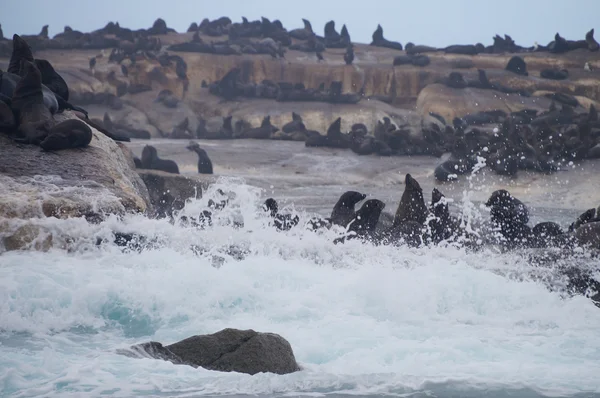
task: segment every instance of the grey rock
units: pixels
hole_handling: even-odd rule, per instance
[[[289,342],[279,335],[271,333],[260,333],[253,330],[242,330],[227,328],[216,333],[207,335],[197,335],[167,346],[154,342],[147,343],[131,347],[128,351],[121,350],[119,353],[130,356],[149,357],[166,360],[178,364],[183,364],[218,371],[247,373],[252,375],[262,372],[268,372],[278,374],[287,374],[300,370]]]
[[[154,170],[139,169],[138,172],[148,190],[150,197],[150,201],[154,208],[155,216],[163,218],[169,216],[175,211],[183,209],[187,200],[189,199],[202,197],[202,181],[190,178],[180,175]]]

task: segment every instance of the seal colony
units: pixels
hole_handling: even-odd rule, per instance
[[[52,116],[67,109],[82,112],[85,116],[81,118],[87,120],[87,112],[83,109],[68,103],[69,93],[67,84],[47,60],[39,59],[34,59],[30,47],[24,39],[15,34],[13,38],[13,50],[10,60],[8,70],[4,72],[0,70],[1,113],[0,128],[1,132],[9,135],[16,141],[27,144],[39,145],[43,149],[47,151],[86,147],[92,141],[92,131],[89,125],[81,120],[67,120],[57,123]]]
[[[302,18],[302,27],[287,30],[280,21],[266,18],[252,21],[244,17],[240,23],[224,17],[190,24],[186,38],[181,37],[159,17],[149,29],[130,30],[112,22],[90,33],[77,32],[66,25],[63,32],[49,39],[47,26],[38,34],[24,36],[15,41],[0,39],[0,55],[12,55],[3,90],[13,94],[20,68],[17,59],[26,58],[41,71],[43,99],[51,112],[64,109],[83,111],[67,101],[108,107],[104,119],[89,119],[86,123],[117,140],[146,139],[157,135],[174,139],[268,139],[304,141],[306,146],[348,149],[359,155],[398,156],[430,155],[438,157],[450,152],[450,158],[441,162],[435,173],[437,180],[450,181],[471,170],[481,157],[496,173],[514,175],[520,170],[551,172],[562,169],[567,162],[600,157],[600,130],[594,119],[597,104],[594,99],[585,101],[571,94],[581,91],[579,86],[547,86],[553,88],[542,93],[543,81],[573,83],[581,80],[581,73],[593,73],[593,63],[599,48],[592,29],[580,40],[567,40],[557,33],[547,45],[520,46],[508,35],[495,35],[490,46],[479,43],[455,45],[439,48],[408,42],[404,44],[384,37],[384,28],[377,24],[370,44],[353,43],[347,25],[327,21],[320,36],[309,20]],[[402,71],[425,68],[437,77],[441,65],[452,70],[446,75],[418,82],[422,92],[435,83],[449,88],[458,101],[473,94],[493,97],[503,93],[517,97],[550,99],[547,110],[540,109],[543,105],[518,110],[490,109],[449,118],[434,112],[423,112],[419,121],[408,121],[389,110],[370,121],[338,128],[333,125],[326,131],[310,128],[311,121],[299,103],[324,102],[333,105],[331,120],[336,120],[335,106],[362,106],[366,100],[376,100],[397,106],[401,92]],[[99,49],[100,53],[90,58],[84,67],[112,89],[102,92],[69,93],[66,82],[47,60],[34,60],[29,46],[36,50]],[[227,102],[267,100],[298,105],[291,123],[280,122],[266,109],[259,126],[225,113],[220,129],[206,119],[213,111],[194,104],[198,97],[213,95]],[[261,80],[257,80],[252,57],[262,57],[283,68],[297,59],[288,57],[291,51],[314,54],[299,64],[321,63],[325,74],[317,73],[310,83],[300,77],[311,73],[286,74],[287,80],[270,75],[267,66]],[[189,61],[186,53],[199,53],[236,58],[213,79],[202,79],[201,89],[188,98],[190,88]],[[129,108],[144,95],[155,95],[155,104],[163,117],[153,119],[157,129],[152,133]],[[373,75],[373,61],[367,61],[364,56],[377,47],[390,51],[392,67],[387,77]],[[481,68],[477,58],[489,55],[509,54],[501,71]],[[535,66],[541,53],[570,55],[561,68]],[[375,81],[386,79],[386,95],[367,95]],[[185,116],[169,126],[163,120],[183,112]],[[103,66],[113,64],[118,68],[104,71]],[[581,58],[581,71],[573,70]],[[166,34],[170,45],[161,44]],[[1,125],[10,126],[12,121],[6,119]],[[234,112],[234,106],[224,112]]]

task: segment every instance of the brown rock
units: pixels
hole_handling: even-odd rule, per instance
[[[481,111],[501,110],[508,113],[525,109],[536,109],[540,111],[547,110],[552,102],[546,98],[538,98],[524,97],[514,94],[507,94],[492,90],[479,89],[475,88],[457,89],[450,88],[441,84],[431,84],[421,91],[417,100],[417,110],[422,115],[426,115],[433,112],[442,116],[447,122],[451,122],[454,118]]]
[[[39,251],[47,251],[52,247],[53,235],[39,226],[31,224],[25,224],[17,229],[15,232],[10,235],[4,237],[3,241],[5,250],[9,251],[18,250],[29,250],[31,249]]]
[[[64,217],[89,216],[92,207],[98,213],[144,212],[151,209],[150,199],[146,187],[134,169],[133,158],[128,149],[92,128],[93,138],[88,147],[57,152],[43,152],[38,146],[17,144],[4,135],[0,135],[0,182],[4,189],[0,193],[0,216],[11,218],[25,218],[49,216]],[[57,121],[75,117],[70,111],[54,116]]]
[[[138,170],[140,176],[146,185],[157,217],[166,217],[171,215],[175,211],[183,209],[187,200],[189,199],[202,197],[202,188],[203,184],[200,180],[155,170]]]

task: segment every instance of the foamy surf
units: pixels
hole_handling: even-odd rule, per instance
[[[394,396],[588,396],[599,394],[600,312],[585,296],[567,294],[554,270],[560,263],[538,267],[523,253],[501,253],[491,248],[476,252],[453,246],[422,248],[379,246],[352,241],[339,246],[330,243],[342,230],[314,233],[299,227],[283,234],[268,225],[268,220],[259,210],[265,193],[240,181],[223,179],[209,188],[202,199],[190,202],[180,215],[198,214],[219,189],[233,193],[229,206],[213,218],[213,226],[201,230],[139,216],[112,217],[97,226],[81,220],[41,219],[37,221],[60,236],[77,236],[46,252],[6,252],[0,258],[0,377],[3,396],[20,397],[40,396],[191,397],[208,395],[331,396],[383,395]],[[150,340],[170,343],[197,334],[212,333],[227,327],[279,333],[289,341],[303,370],[289,375],[221,373],[149,359],[134,359],[114,354],[117,349]],[[111,243],[112,231],[144,234],[152,243],[140,251],[123,249]],[[459,207],[472,221],[484,218],[477,205]],[[596,264],[583,253],[567,261],[590,265]],[[311,215],[300,211],[302,225]],[[470,203],[468,192],[457,202]],[[243,219],[242,229],[233,225]],[[98,237],[105,242],[97,247]]]

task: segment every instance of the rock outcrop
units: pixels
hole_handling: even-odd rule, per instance
[[[441,51],[427,52],[430,62],[427,66],[394,65],[394,58],[400,54],[397,50],[353,43],[355,58],[352,65],[346,65],[343,58],[345,48],[323,48],[321,61],[311,52],[297,51],[293,45],[286,51],[285,60],[265,54],[239,52],[244,46],[250,47],[262,39],[251,35],[243,44],[231,40],[227,44],[204,28],[194,32],[199,37],[192,39],[192,33],[160,35],[160,44],[168,46],[197,40],[211,50],[207,53],[168,50],[162,52],[144,46],[155,41],[155,37],[139,38],[132,44],[123,36],[113,46],[110,41],[103,42],[104,54],[95,54],[75,46],[56,50],[51,46],[31,45],[37,49],[36,57],[49,60],[66,81],[72,94],[72,103],[87,107],[93,105],[91,115],[101,118],[106,111],[120,125],[146,131],[153,137],[167,137],[178,123],[188,117],[191,131],[195,131],[200,119],[229,116],[249,107],[257,110],[254,126],[267,114],[305,104],[296,102],[288,103],[245,98],[260,95],[251,88],[268,82],[272,87],[282,83],[299,90],[314,91],[338,82],[343,89],[341,95],[362,95],[353,112],[359,115],[366,108],[380,107],[369,103],[375,99],[397,108],[408,108],[431,109],[438,108],[439,99],[426,93],[430,86],[458,69],[469,82],[477,77],[477,69],[485,70],[491,83],[517,91],[533,93],[541,91],[556,92],[577,96],[580,104],[587,109],[592,101],[600,101],[597,81],[600,75],[600,52],[577,49],[566,53],[538,52],[520,47],[511,47],[509,52],[478,53],[474,56]],[[240,82],[247,85],[248,91],[241,100],[225,101],[218,97],[213,101],[207,87],[224,78],[233,68],[238,68]],[[322,107],[321,116],[311,118],[320,122],[316,125],[303,115],[307,130],[323,131],[335,118],[338,108],[352,108],[350,104],[335,104],[333,108],[321,102],[313,104],[315,109]],[[505,110],[522,100],[528,103],[534,100],[516,94],[504,95],[492,102],[488,97],[494,93],[491,89],[482,99],[492,108],[496,104]],[[522,76],[506,71],[505,67],[515,53],[526,63],[529,76]],[[475,103],[481,96],[468,94],[461,104],[463,114],[481,111]],[[541,72],[549,69],[568,70],[568,78],[561,80],[541,78]],[[169,104],[155,101],[160,92],[170,92]],[[377,126],[378,117],[365,124],[370,132]],[[238,49],[225,54],[215,50],[222,47]],[[8,59],[0,59],[0,68],[6,69]],[[104,34],[115,34],[110,27]],[[274,126],[281,126],[273,119]]]
[[[193,336],[173,344],[165,346],[157,342],[150,342],[136,345],[127,350],[118,350],[118,353],[132,357],[147,357],[169,361],[175,364],[183,364],[217,371],[246,373],[252,375],[263,372],[268,372],[278,374],[287,374],[300,370],[289,342],[279,335],[271,333],[260,333],[253,330],[241,330],[228,328],[213,334]]]
[[[63,218],[83,216],[87,218],[96,219],[106,213],[121,214],[128,212],[150,212],[152,208],[147,188],[135,170],[133,158],[129,149],[92,128],[93,138],[88,147],[51,152],[42,151],[38,146],[17,144],[5,135],[0,135],[0,185],[4,186],[0,194],[0,216],[7,218],[21,218],[52,217]],[[54,116],[59,121],[77,117],[69,111]]]
[[[428,86],[421,91],[417,100],[417,109],[420,114],[425,115],[433,113],[443,116],[446,121],[451,122],[455,118],[478,112],[491,111],[502,111],[508,114],[525,109],[534,109],[540,112],[548,109],[551,104],[551,99],[540,97],[522,97],[518,95],[504,93],[492,90],[473,88],[458,89],[445,86],[441,84],[433,84]]]
[[[139,169],[138,173],[146,185],[150,196],[150,200],[154,208],[154,216],[161,218],[171,216],[173,212],[183,209],[187,200],[194,198],[201,198],[203,186],[202,182],[196,179],[155,170],[149,170]]]

